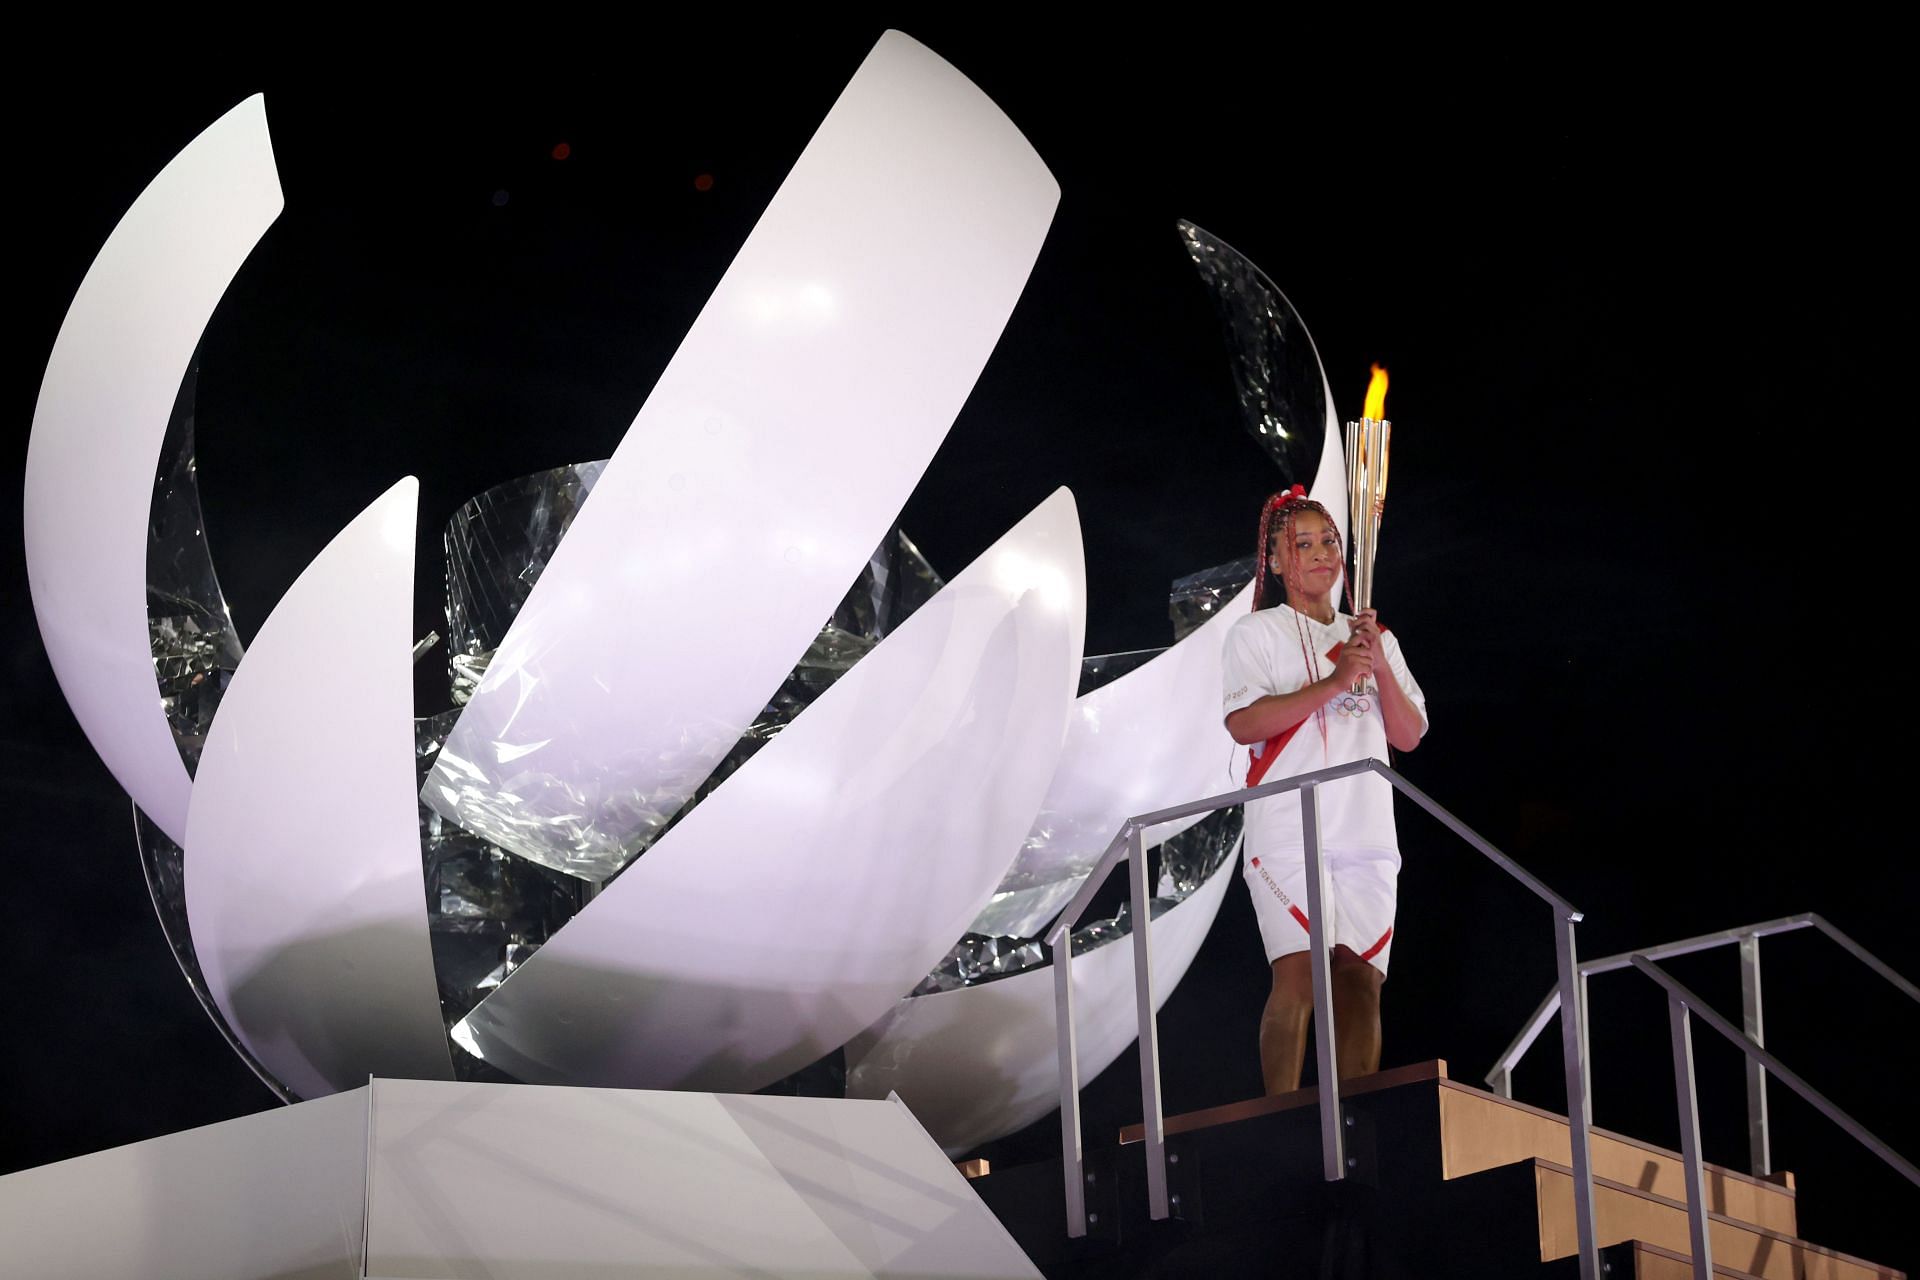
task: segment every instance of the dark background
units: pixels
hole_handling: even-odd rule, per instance
[[[1904,216],[1888,189],[1890,81],[1860,50],[1811,32],[1763,49],[1719,31],[1398,34],[1370,51],[1365,27],[1211,29],[1193,16],[1131,31],[909,23],[1020,124],[1064,188],[1052,235],[996,353],[901,520],[949,576],[1061,483],[1079,497],[1089,558],[1089,654],[1166,644],[1169,579],[1250,552],[1257,506],[1279,477],[1239,422],[1215,314],[1172,229],[1187,216],[1262,264],[1313,328],[1343,418],[1356,415],[1370,360],[1390,366],[1397,450],[1376,595],[1428,693],[1434,731],[1404,772],[1589,913],[1579,944],[1589,956],[1813,909],[1911,975],[1905,936],[1917,884],[1895,790],[1913,704],[1898,625],[1906,519],[1895,462],[1907,362],[1894,346],[1911,274]],[[514,475],[609,454],[735,250],[881,27],[847,20],[800,29],[678,32],[618,48],[538,29],[479,55],[387,43],[378,57],[183,55],[92,79],[44,65],[9,86],[13,323],[4,412],[16,478],[46,353],[93,253],[152,174],[227,107],[263,89],[288,206],[229,290],[205,338],[199,396],[200,475],[210,544],[243,637],[333,534],[401,474],[423,481],[417,632],[440,627],[438,529],[466,496]],[[8,627],[0,730],[7,839],[0,1170],[26,1167],[261,1109],[271,1101],[201,1014],[163,944],[136,861],[126,801],[65,710],[33,626],[17,535],[0,564]],[[1402,905],[1386,1008],[1388,1064],[1440,1057],[1475,1083],[1553,980],[1548,911],[1424,817],[1403,809]],[[1920,1011],[1814,933],[1764,942],[1769,1046],[1905,1154],[1920,1152],[1920,1119],[1903,1088]],[[1207,1106],[1258,1092],[1254,1032],[1267,975],[1241,887],[1161,1021],[1169,1109]],[[1913,1188],[1776,1085],[1774,1162],[1799,1174],[1803,1233],[1827,1245],[1910,1266]],[[1662,998],[1632,973],[1594,980],[1597,1123],[1676,1145]],[[1736,1053],[1697,1032],[1708,1158],[1744,1166],[1744,1098]],[[1090,1143],[1138,1116],[1130,1056],[1088,1088]],[[1732,951],[1671,965],[1723,1010],[1739,1010]],[[1555,1041],[1521,1071],[1519,1097],[1561,1108]],[[1051,1118],[993,1151],[1003,1161],[1055,1149]],[[664,603],[699,626],[699,600]],[[0,513],[18,530],[17,479]]]

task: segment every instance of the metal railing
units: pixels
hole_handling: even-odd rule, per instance
[[[1713,1272],[1706,1191],[1698,1115],[1690,1021],[1693,1013],[1741,1050],[1750,1064],[1766,1069],[1916,1186],[1920,1186],[1920,1170],[1794,1074],[1753,1038],[1738,1029],[1652,961],[1647,954],[1631,954],[1627,962],[1661,986],[1667,993],[1677,1102],[1680,1124],[1693,1270],[1696,1280],[1712,1280]],[[1911,986],[1887,970],[1888,975],[1911,992]]]
[[[1816,913],[1807,912],[1587,961],[1580,965],[1581,1025],[1583,1052],[1588,1060],[1586,982],[1591,975],[1636,967],[1636,956],[1656,961],[1730,945],[1739,948],[1743,1032],[1755,1045],[1764,1046],[1764,1012],[1759,957],[1759,939],[1812,927],[1822,932],[1913,1000],[1920,1001],[1920,989]],[[1558,987],[1546,995],[1484,1078],[1491,1091],[1512,1099],[1512,1073],[1561,1004]],[[1750,1169],[1757,1177],[1772,1173],[1769,1123],[1765,1085],[1767,1067],[1749,1054],[1746,1060]]]
[[[1582,1018],[1583,1001],[1575,939],[1580,912],[1382,761],[1366,759],[1208,798],[1128,819],[1046,936],[1053,953],[1058,1024],[1063,1168],[1069,1237],[1086,1236],[1087,1221],[1071,974],[1072,932],[1117,861],[1129,860],[1144,1147],[1150,1214],[1156,1220],[1170,1216],[1152,972],[1150,901],[1143,833],[1153,826],[1292,791],[1301,793],[1323,1173],[1328,1182],[1345,1178],[1349,1164],[1344,1151],[1331,992],[1330,956],[1324,931],[1324,902],[1328,892],[1322,855],[1318,787],[1371,772],[1377,774],[1552,907],[1560,1005],[1575,1014],[1562,1020],[1563,1062],[1566,1078],[1581,1280],[1599,1280],[1589,1142],[1591,1102]]]

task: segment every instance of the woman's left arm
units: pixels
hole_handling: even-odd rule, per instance
[[[1417,747],[1426,728],[1426,718],[1400,683],[1386,649],[1384,638],[1378,624],[1376,611],[1368,609],[1356,616],[1352,625],[1352,640],[1365,644],[1374,652],[1373,674],[1378,687],[1378,698],[1388,743],[1396,752],[1411,752]]]

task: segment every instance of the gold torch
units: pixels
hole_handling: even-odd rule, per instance
[[[1350,535],[1353,557],[1350,584],[1351,601],[1356,612],[1370,608],[1374,566],[1387,482],[1391,424],[1383,416],[1388,380],[1387,371],[1374,363],[1360,421],[1346,423]],[[1365,678],[1356,681],[1352,692],[1359,695],[1367,691]]]

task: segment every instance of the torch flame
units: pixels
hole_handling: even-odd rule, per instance
[[[1388,385],[1388,373],[1383,367],[1376,363],[1371,366],[1371,376],[1369,385],[1365,396],[1363,418],[1379,421],[1384,419],[1384,408]]]

